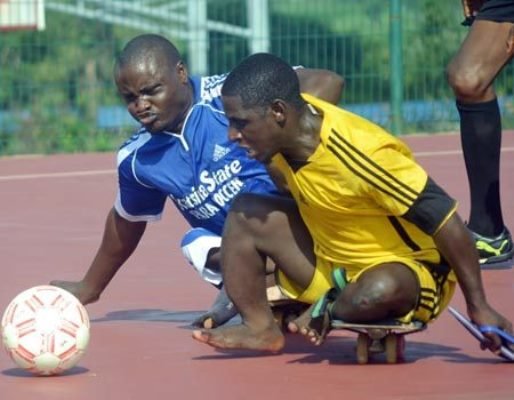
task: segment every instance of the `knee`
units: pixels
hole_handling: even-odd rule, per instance
[[[384,306],[388,304],[394,296],[396,289],[393,281],[381,279],[369,282],[354,293],[352,297],[352,305],[358,309],[365,311],[370,309],[374,309],[378,306]]]
[[[390,314],[401,314],[411,309],[415,306],[417,300],[418,288],[417,280],[410,270],[405,270],[398,274],[388,274],[384,273],[376,274],[374,279],[369,279],[357,290],[353,299],[353,305],[363,311],[370,310],[379,310],[386,311]]]
[[[460,99],[470,101],[477,100],[483,97],[488,88],[488,83],[484,80],[476,69],[472,68],[464,68],[451,65],[447,69],[446,74],[448,82],[454,92],[457,99]]]

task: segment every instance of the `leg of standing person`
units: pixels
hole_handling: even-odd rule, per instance
[[[471,195],[471,209],[468,227],[473,232],[482,263],[487,264],[508,260],[513,256],[512,240],[509,231],[504,225],[500,197],[500,171],[501,121],[499,106],[493,86],[493,82],[508,60],[512,57],[508,45],[512,24],[481,20],[475,20],[467,36],[458,52],[448,66],[448,80],[455,94],[461,121],[461,138]]]

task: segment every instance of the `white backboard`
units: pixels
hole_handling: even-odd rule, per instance
[[[0,31],[23,30],[43,30],[45,27],[45,19],[44,0],[0,0]]]

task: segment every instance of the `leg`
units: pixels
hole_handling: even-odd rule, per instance
[[[193,228],[186,233],[181,242],[181,248],[184,256],[191,266],[197,271],[201,278],[214,286],[220,290],[214,302],[211,306],[208,311],[197,318],[192,322],[192,326],[210,328],[224,324],[237,314],[237,310],[228,297],[223,287],[220,264],[220,255],[221,237],[203,228]]]
[[[330,311],[330,318],[356,323],[370,323],[390,318],[400,318],[415,308],[420,291],[420,285],[416,274],[408,267],[402,264],[390,263],[374,267],[366,271],[355,281],[347,284],[332,304]],[[323,327],[311,325],[311,308],[296,320],[289,324],[290,331],[298,331],[309,338],[311,343],[318,345],[322,344],[328,330],[326,325],[330,322],[327,316]]]
[[[416,274],[408,267],[402,264],[390,263],[374,267],[363,273],[358,280],[347,285],[335,302],[332,309],[332,314],[335,318],[350,322],[361,323],[369,323],[389,318],[399,318],[415,308],[420,291],[420,286]]]
[[[238,314],[237,309],[229,298],[223,285],[221,274],[221,237],[203,228],[193,228],[187,232],[182,241],[181,246],[183,254],[189,263],[199,274],[203,279],[217,288],[219,292],[210,308],[192,322],[192,326],[202,328],[210,329],[222,325],[227,322]],[[272,277],[274,266],[270,263],[267,267],[268,274]]]
[[[225,224],[222,248],[222,264],[225,286],[228,294],[241,314],[243,321],[242,325],[223,327],[211,330],[202,330],[193,332],[193,338],[215,347],[228,348],[238,348],[273,351],[278,351],[284,346],[284,336],[275,322],[266,297],[266,257],[270,258],[284,273],[300,287],[306,288],[312,279],[315,262],[312,240],[298,213],[294,202],[288,199],[267,197],[248,194],[237,197],[233,205]]]
[[[461,121],[461,138],[471,194],[471,211],[468,225],[470,229],[486,236],[495,236],[501,233],[504,228],[500,199],[499,174],[501,138],[501,120],[493,83],[497,75],[512,56],[509,45],[511,37],[512,23],[498,23],[490,21],[477,20],[473,24],[467,37],[456,55],[449,64],[447,71],[449,83],[455,94]]]

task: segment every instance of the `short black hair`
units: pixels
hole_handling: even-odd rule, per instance
[[[131,39],[122,50],[116,60],[116,67],[121,68],[128,65],[133,65],[147,59],[152,58],[166,61],[170,66],[174,66],[181,60],[181,56],[174,44],[164,37],[156,34],[142,34]]]
[[[222,88],[222,96],[240,96],[244,107],[261,106],[269,106],[274,100],[281,99],[291,104],[298,109],[302,107],[305,103],[301,96],[298,76],[294,70],[287,62],[276,56],[268,53],[256,53],[246,58],[230,72],[225,81]]]

